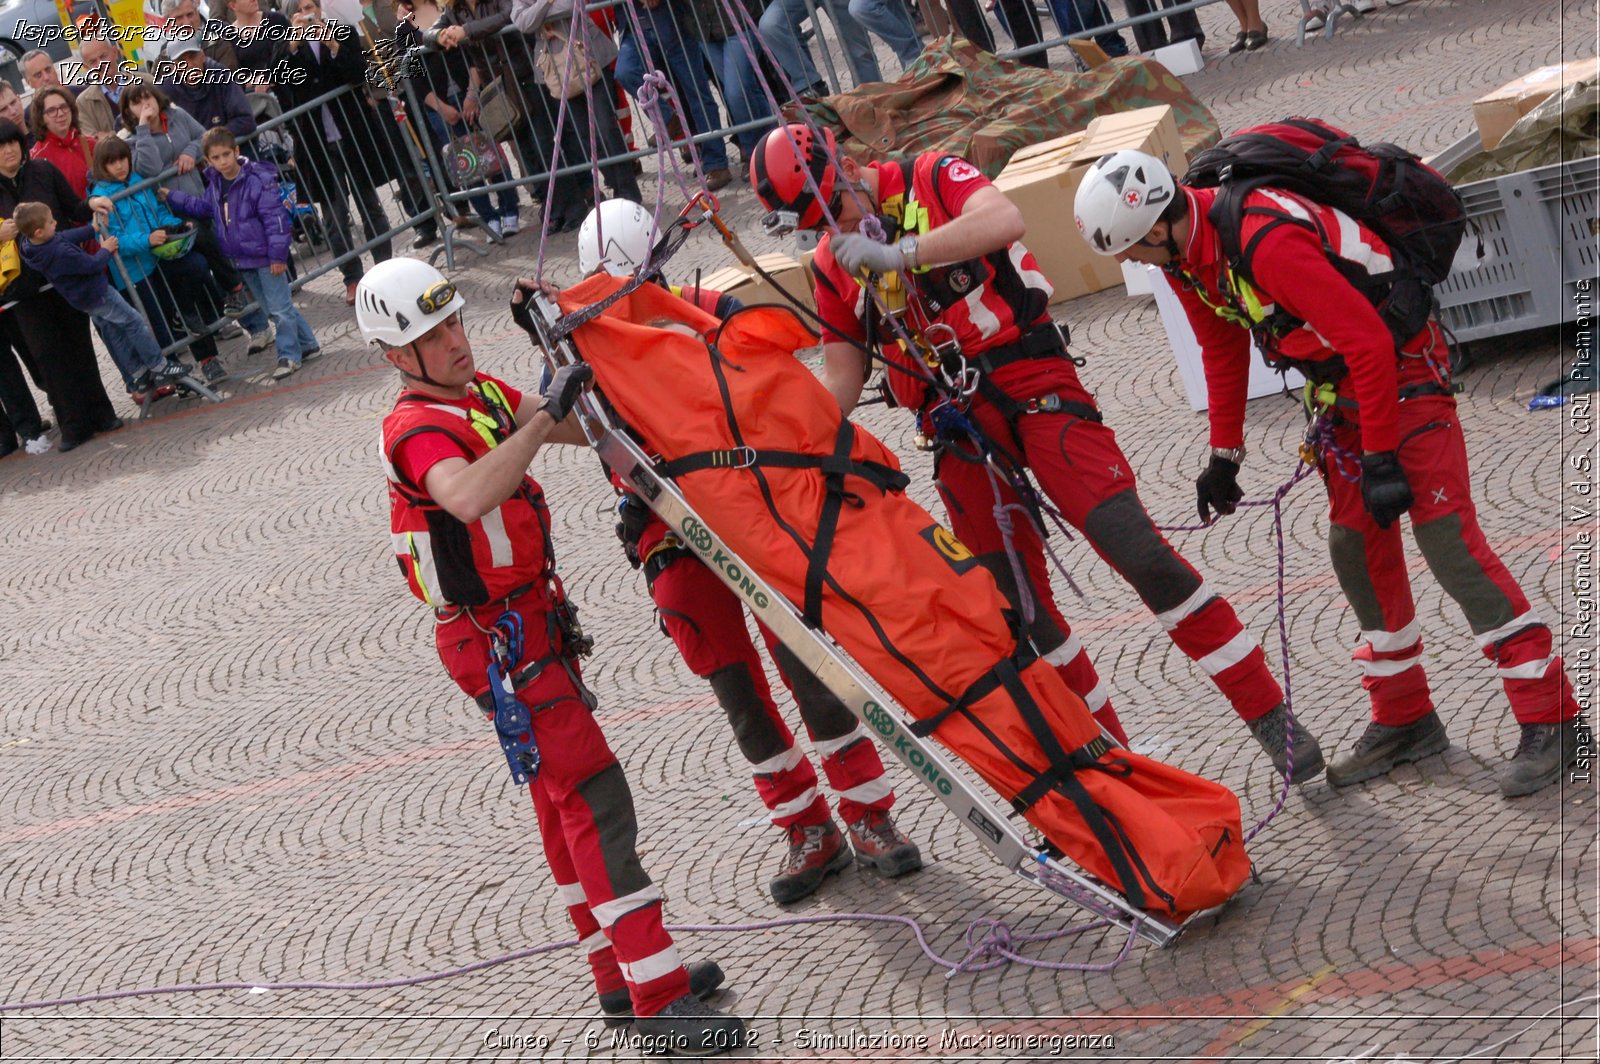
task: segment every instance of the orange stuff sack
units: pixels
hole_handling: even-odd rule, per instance
[[[720,321],[655,285],[646,283],[571,334],[605,398],[663,464],[696,512],[739,557],[829,634],[923,726],[1025,814],[1053,846],[1144,910],[1176,917],[1226,901],[1248,877],[1237,798],[1223,786],[1131,752],[1110,746],[1081,700],[1015,636],[1004,598],[989,573],[921,507],[905,496],[897,459],[881,442],[842,418],[836,401],[793,353],[817,342],[794,315],[780,308],[750,307]],[[617,291],[623,280],[596,276],[561,294],[562,313],[572,313]],[[647,323],[685,324],[712,342]],[[737,581],[741,573],[732,561],[717,566]]]

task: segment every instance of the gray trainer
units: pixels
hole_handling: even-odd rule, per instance
[[[1557,724],[1521,724],[1521,736],[1517,750],[1501,771],[1499,783],[1503,794],[1508,797],[1522,796],[1534,793],[1556,782],[1563,770],[1575,766],[1579,753],[1575,720]]]
[[[1327,768],[1327,782],[1336,787],[1346,786],[1385,774],[1401,764],[1413,762],[1443,751],[1451,744],[1436,712],[1431,711],[1411,725],[1391,726],[1371,722],[1350,753],[1337,756]]]
[[[653,1054],[674,1054],[688,1056],[710,1056],[736,1049],[744,1044],[745,1024],[739,1017],[725,1014],[701,1001],[691,993],[675,999],[655,1015],[636,1018],[635,1027],[644,1051]]]
[[[1278,774],[1287,776],[1296,784],[1308,782],[1324,771],[1324,757],[1316,740],[1295,716],[1292,721],[1285,705],[1280,704],[1265,715],[1246,724],[1260,745],[1269,755]],[[1293,757],[1292,773],[1288,772],[1291,752]],[[1292,729],[1292,744],[1288,741]]]

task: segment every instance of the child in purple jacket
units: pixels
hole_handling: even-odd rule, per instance
[[[272,376],[278,380],[298,371],[303,360],[316,359],[322,352],[309,324],[294,306],[286,274],[292,239],[291,217],[281,200],[275,168],[240,156],[234,134],[223,125],[210,129],[201,139],[201,152],[209,167],[205,176],[205,195],[197,197],[176,189],[161,191],[167,203],[177,214],[213,221],[223,253],[233,262],[258,302],[265,307],[276,328],[277,363]]]

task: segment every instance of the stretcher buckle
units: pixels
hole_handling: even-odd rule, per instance
[[[1047,395],[1028,399],[1023,410],[1026,414],[1048,413],[1059,413],[1062,409],[1062,401],[1057,394],[1052,393]]]

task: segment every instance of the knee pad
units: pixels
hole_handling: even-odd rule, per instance
[[[785,646],[780,644],[773,650],[773,655],[790,686],[809,732],[814,739],[821,740],[835,739],[850,733],[858,724],[857,717]]]
[[[1507,593],[1490,578],[1463,538],[1460,515],[1452,513],[1426,523],[1413,525],[1413,535],[1428,567],[1440,585],[1461,608],[1475,634],[1490,631],[1511,623],[1516,618],[1516,610]]]
[[[1094,507],[1085,518],[1083,532],[1093,546],[1132,586],[1152,612],[1161,613],[1181,605],[1200,588],[1201,579],[1162,537],[1133,490],[1129,489],[1107,498]]]
[[[789,747],[790,739],[774,718],[774,713],[759,693],[746,665],[734,664],[713,673],[708,679],[716,698],[726,715],[742,754],[752,764],[775,758]]]
[[[637,892],[650,886],[649,878],[643,869],[637,854],[637,818],[629,786],[622,765],[615,761],[574,788],[591,815],[597,832],[600,854],[614,896],[619,897]]]
[[[1330,524],[1328,536],[1329,558],[1336,577],[1362,630],[1380,630],[1384,628],[1383,611],[1367,565],[1365,538],[1359,531],[1337,524]]]
[[[1037,593],[1030,590],[1034,600],[1034,619],[1028,630],[1028,635],[1040,654],[1049,654],[1066,643],[1066,635],[1054,621]],[[1013,610],[1021,614],[1021,604],[1014,571],[1009,558],[1004,552],[981,555],[976,559],[993,577],[1000,591]]]

